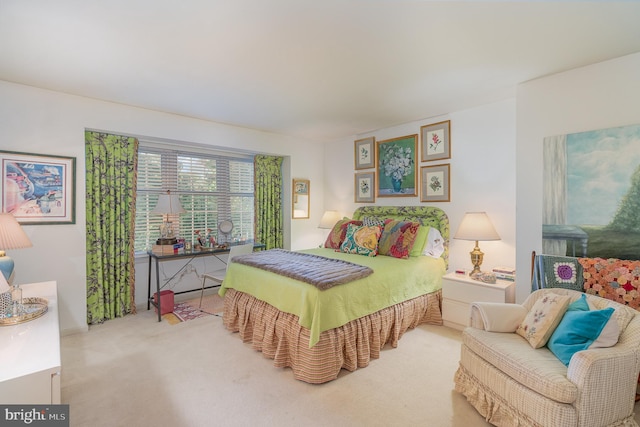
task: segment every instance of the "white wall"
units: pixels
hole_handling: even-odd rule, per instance
[[[421,126],[445,120],[451,120],[451,160],[419,163],[418,167],[431,164],[450,163],[451,195],[450,202],[431,203],[446,212],[449,217],[452,237],[466,211],[486,211],[503,240],[492,242],[483,242],[479,244],[485,254],[483,268],[487,270],[496,265],[515,266],[515,104],[515,98],[426,120],[417,121],[357,136],[352,139],[327,144],[325,154],[325,208],[339,211],[348,217],[360,204],[354,203],[354,140],[374,135],[377,141],[418,133]],[[469,253],[473,248],[474,242],[450,239],[450,269],[472,267]],[[375,205],[423,205],[419,197],[376,198]],[[326,237],[329,231],[325,230],[320,237]]]
[[[521,272],[530,271],[530,257],[532,249],[541,252],[542,208],[542,144],[544,137],[640,123],[640,53],[627,56],[539,79],[520,85],[517,92],[517,147],[516,151],[517,179],[517,226],[517,270]],[[517,280],[517,300],[522,301],[530,293],[530,283],[524,280]]]
[[[285,226],[290,228],[290,247],[296,249],[318,245],[313,237],[323,211],[323,166],[318,160],[324,155],[321,144],[275,134],[251,130],[106,102],[0,81],[0,150],[15,151],[76,157],[77,178],[76,221],[75,225],[31,225],[23,227],[32,241],[34,247],[9,252],[16,262],[16,281],[23,284],[57,279],[61,329],[63,334],[86,329],[85,206],[85,191],[84,132],[86,128],[225,147],[229,147],[264,153],[290,156],[290,170],[286,171],[288,189],[292,177],[311,179],[311,218],[307,220],[285,221]],[[146,299],[147,258],[136,263],[136,304],[144,304]]]

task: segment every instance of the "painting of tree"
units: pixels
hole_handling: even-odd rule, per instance
[[[626,126],[548,137],[543,141],[543,252],[549,254],[628,259],[640,259],[640,125]]]

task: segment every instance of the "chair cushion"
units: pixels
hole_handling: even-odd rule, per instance
[[[513,333],[495,333],[469,327],[463,331],[463,344],[489,363],[519,383],[553,400],[564,403],[572,403],[576,400],[578,391],[576,385],[567,379],[567,367],[546,348],[534,349],[518,335]]]

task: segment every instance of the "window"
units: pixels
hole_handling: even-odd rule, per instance
[[[146,146],[141,140],[138,156],[137,197],[136,203],[135,252],[147,252],[159,236],[159,228],[163,220],[162,215],[150,213],[156,205],[158,196],[170,190],[172,194],[177,194],[185,213],[171,216],[167,219],[173,223],[179,237],[193,242],[194,231],[198,230],[205,234],[209,228],[220,243],[241,240],[251,240],[254,236],[254,176],[252,156],[229,153],[219,153],[191,152]],[[231,220],[234,226],[232,232],[224,236],[218,229],[219,221]]]

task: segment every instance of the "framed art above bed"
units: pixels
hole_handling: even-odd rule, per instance
[[[417,196],[417,173],[416,168],[417,142],[418,134],[405,136],[376,142],[377,164],[376,175],[377,197],[406,197]]]

